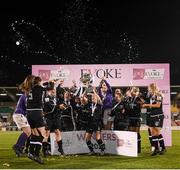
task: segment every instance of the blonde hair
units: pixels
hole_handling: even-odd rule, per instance
[[[157,86],[156,83],[151,83],[148,88],[149,90],[150,91],[155,94],[156,94],[160,91],[159,90]]]
[[[138,93],[140,92],[138,91],[140,91],[138,87],[133,86],[131,89],[131,92]]]
[[[155,84],[157,83],[151,83],[148,88],[148,90],[152,92],[153,94],[158,96],[163,97],[163,95],[160,91],[157,85]]]

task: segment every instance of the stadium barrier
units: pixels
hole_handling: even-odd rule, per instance
[[[0,130],[3,131],[19,131],[18,127],[16,126],[8,126],[6,127],[0,127]]]

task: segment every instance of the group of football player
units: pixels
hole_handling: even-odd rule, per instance
[[[18,101],[13,117],[14,122],[15,122],[20,130],[21,128],[23,132],[19,137],[13,148],[17,156],[21,156],[25,152],[29,158],[43,165],[43,161],[40,155],[41,150],[45,158],[50,152],[50,148],[49,143],[50,133],[54,132],[58,146],[58,150],[61,155],[63,155],[67,152],[63,150],[63,141],[61,133],[65,131],[81,130],[85,130],[85,138],[87,146],[90,150],[89,155],[93,155],[95,154],[92,142],[91,141],[92,134],[95,133],[95,137],[100,150],[100,155],[104,155],[106,147],[101,137],[101,130],[109,130],[132,131],[137,132],[137,141],[138,153],[141,153],[141,138],[140,134],[141,118],[141,108],[147,108],[146,117],[149,135],[149,139],[152,147],[152,156],[159,154],[164,154],[166,150],[163,137],[160,131],[163,125],[164,116],[162,107],[163,101],[163,96],[155,83],[151,83],[148,87],[146,93],[140,95],[140,91],[138,87],[128,87],[124,93],[120,88],[116,88],[114,91],[108,82],[103,78],[99,83],[99,87],[93,87],[85,84],[80,93],[75,81],[73,81],[73,85],[69,88],[64,88],[63,85],[64,80],[54,80],[42,83],[41,77],[32,75],[28,75],[18,89],[23,92]]]

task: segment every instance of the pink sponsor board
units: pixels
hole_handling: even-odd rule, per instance
[[[85,65],[32,65],[32,74],[42,77],[43,81],[46,81],[52,79],[64,79],[64,87],[68,87],[72,86],[72,80],[76,80],[78,83],[80,78],[83,73],[92,73],[94,81],[93,85],[97,87],[103,76],[112,86],[117,87],[123,86],[121,87],[130,86],[147,86],[151,83],[155,82],[159,87],[159,88],[163,93],[164,95],[163,108],[165,116],[164,125],[162,132],[163,132],[165,140],[167,146],[172,146],[171,135],[171,124],[170,101],[170,89],[169,64],[165,63],[160,63],[156,64],[107,64]]]

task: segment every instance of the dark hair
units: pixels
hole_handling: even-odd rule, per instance
[[[102,87],[102,84],[106,81],[102,80],[101,80],[99,86]]]
[[[43,86],[45,86],[46,90],[53,90],[55,85],[54,82],[50,81],[49,82],[45,82],[44,81]]]
[[[39,76],[36,76],[33,81],[32,84],[34,86],[39,84],[42,80]]]

